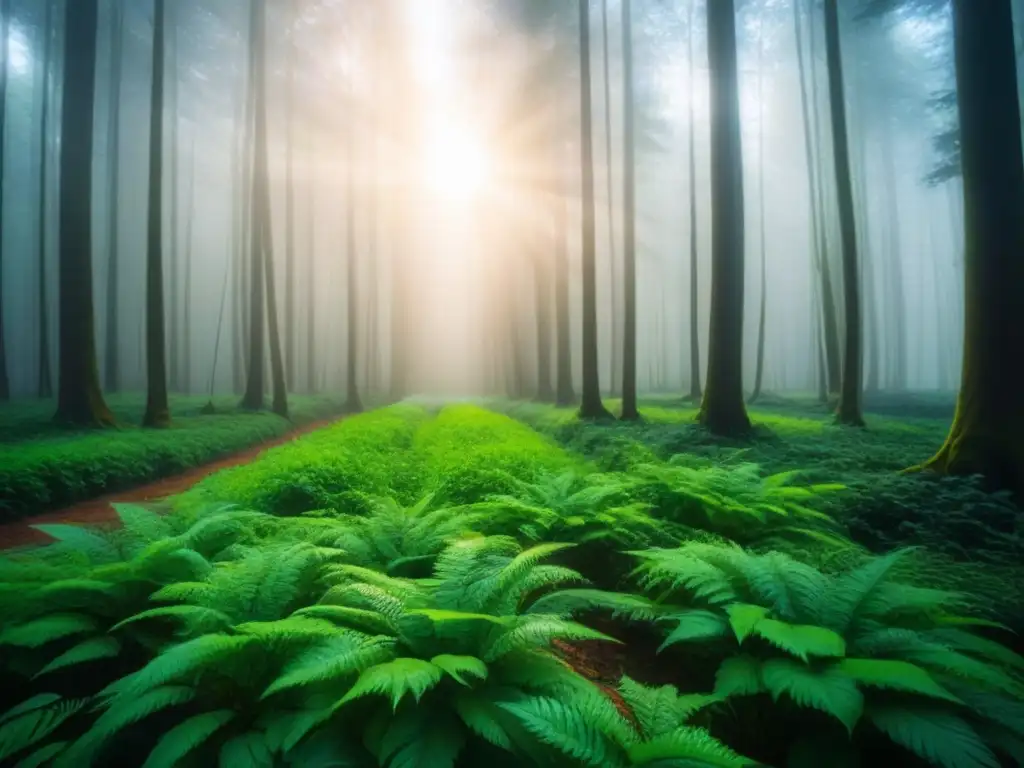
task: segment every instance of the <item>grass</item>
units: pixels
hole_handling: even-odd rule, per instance
[[[1020,561],[981,562],[940,546],[891,551],[864,511],[890,508],[905,521],[918,509],[914,494],[929,487],[948,514],[978,515],[977,505],[1021,517],[1018,509],[964,481],[942,483],[895,473],[942,438],[943,422],[922,407],[914,419],[871,417],[869,433],[839,430],[809,404],[772,403],[754,412],[756,439],[743,445],[716,440],[690,424],[693,410],[648,401],[642,425],[582,425],[570,411],[519,403],[400,405],[356,416],[265,452],[252,464],[219,472],[179,498],[167,517],[132,507],[119,509],[124,527],[110,532],[51,525],[57,544],[0,558],[0,672],[8,684],[0,697],[0,761],[85,768],[121,759],[132,765],[338,765],[395,768],[399,766],[613,766],[891,765],[994,768],[1017,763],[1024,734],[1024,660],[1002,645],[1013,640],[992,618],[1024,628],[1019,601],[1008,596],[1022,583]],[[918,545],[912,530],[895,524],[890,539]],[[883,554],[843,539],[845,531]],[[921,511],[921,526],[944,523]]]
[[[164,430],[143,429],[139,426],[145,407],[145,397],[135,394],[109,396],[108,401],[119,427],[108,430],[68,430],[52,423],[54,404],[44,401],[17,401],[0,406],[0,520],[11,520],[52,510],[166,477],[282,435],[292,429],[339,413],[340,401],[328,396],[292,396],[290,421],[267,412],[253,414],[238,412],[236,396],[215,397],[215,414],[201,413],[209,398],[173,396],[170,403],[174,420],[171,428]]]

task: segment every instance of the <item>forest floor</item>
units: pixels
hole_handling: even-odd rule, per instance
[[[308,433],[327,426],[335,420],[322,420],[298,427],[278,438],[268,439],[253,447],[141,486],[83,501],[66,508],[5,523],[0,523],[0,550],[40,545],[53,541],[52,537],[33,526],[57,524],[70,524],[112,527],[120,523],[114,504],[141,504],[158,510],[166,498],[186,492],[211,474],[227,468],[249,464],[266,450],[296,439]]]
[[[230,456],[248,448],[279,439],[297,429],[332,418],[341,412],[341,400],[328,396],[292,396],[289,420],[268,412],[240,413],[235,395],[214,397],[212,414],[204,411],[210,401],[207,397],[171,396],[172,426],[164,430],[149,430],[139,427],[145,407],[144,394],[111,395],[107,401],[115,417],[118,428],[105,430],[77,430],[63,428],[53,422],[54,403],[47,401],[16,401],[0,405],[0,523],[33,517],[179,475]]]
[[[120,678],[139,681],[183,648],[216,647],[189,669],[191,709],[169,711],[109,743],[108,755],[145,755],[186,716],[222,706],[221,674],[244,670],[231,684],[231,708],[256,713],[279,674],[321,680],[333,701],[351,695],[353,675],[324,674],[317,665],[338,653],[295,656],[305,644],[365,638],[371,644],[405,626],[485,619],[536,627],[508,639],[556,657],[606,692],[627,718],[639,711],[626,701],[623,675],[646,685],[672,685],[684,694],[719,693],[720,674],[738,659],[795,669],[811,654],[832,673],[846,675],[841,658],[860,641],[861,621],[877,623],[884,638],[906,638],[902,621],[938,654],[914,656],[920,646],[857,646],[850,673],[881,660],[870,674],[892,670],[890,657],[922,666],[918,677],[880,683],[843,676],[844,684],[914,713],[937,713],[913,739],[849,725],[827,696],[810,709],[742,692],[696,721],[733,748],[767,765],[785,765],[792,750],[811,749],[809,765],[933,764],[908,758],[944,754],[943,733],[970,731],[960,700],[941,700],[918,678],[1017,695],[1024,690],[1024,661],[1004,652],[1024,650],[1024,513],[1006,497],[985,492],[974,480],[901,473],[940,446],[952,415],[952,399],[927,394],[867,399],[867,430],[836,427],[827,409],[810,398],[765,398],[750,410],[755,434],[741,442],[719,440],[694,424],[695,407],[671,397],[645,399],[641,423],[581,422],[572,409],[503,400],[457,404],[417,400],[352,416],[272,446],[115,499],[138,502],[113,509],[122,526],[51,529],[56,545],[0,553],[0,624],[0,643],[23,643],[32,653],[0,658],[0,673],[13,682],[0,696],[0,713],[34,696],[93,697]],[[489,633],[430,631],[393,658],[391,649],[372,664],[382,676],[456,659],[488,686],[521,685],[517,670],[487,649]],[[402,710],[425,728],[457,697],[439,672],[422,702]],[[329,731],[358,745],[380,701],[369,698]],[[455,717],[465,751],[456,765],[508,766]],[[75,740],[95,726],[97,708],[85,707],[59,734]],[[196,764],[213,764],[231,729],[197,748]],[[668,583],[639,579],[636,566],[660,562],[668,569]],[[986,657],[963,661],[969,677],[960,679],[946,643]],[[79,639],[90,664],[61,677],[40,674],[77,662]],[[854,742],[862,760],[847,764],[834,752]],[[95,592],[95,616],[66,615],[67,605],[86,613]],[[754,622],[741,639],[734,623],[736,616]],[[943,766],[1000,765],[949,758]],[[823,743],[803,745],[803,734],[821,731]],[[150,499],[172,492],[154,515]],[[115,659],[105,655],[113,641],[124,646]],[[271,640],[237,640],[257,631]],[[552,594],[550,586],[588,586]],[[394,690],[413,690],[400,674]],[[395,718],[390,702],[379,717]]]

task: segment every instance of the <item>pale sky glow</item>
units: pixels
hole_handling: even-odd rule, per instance
[[[17,27],[12,25],[8,40],[8,45],[10,69],[12,75],[17,76],[27,74],[31,68],[31,56],[30,49],[22,31]]]

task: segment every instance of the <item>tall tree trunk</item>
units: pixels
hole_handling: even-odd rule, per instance
[[[1024,217],[1024,158],[1021,146],[1021,120],[1010,0],[993,0],[984,4],[971,0],[953,0],[955,52],[961,133],[965,235],[965,338],[961,385],[955,417],[945,444],[925,466],[943,473],[961,475],[983,474],[992,486],[1009,490],[1024,499],[1024,399],[1020,396],[1018,379],[1008,373],[1005,363],[1024,348],[1024,307],[1019,294],[1024,281]]]
[[[724,435],[740,435],[748,433],[751,427],[743,397],[744,229],[743,171],[736,41],[736,20],[734,0],[716,0],[707,4],[708,53],[711,81],[712,259],[711,320],[707,380],[699,416],[700,422],[713,433]]]
[[[570,278],[568,236],[568,209],[569,203],[568,188],[563,171],[559,176],[561,188],[554,202],[555,268],[556,381],[555,401],[558,406],[567,407],[575,404],[576,398],[573,383],[571,309],[570,304]],[[556,168],[563,164],[560,151],[556,160]]]
[[[316,372],[316,346],[317,340],[316,311],[316,205],[315,184],[311,174],[308,185],[307,238],[307,287],[306,310],[306,376],[307,392],[312,395],[318,390]],[[308,138],[310,145],[310,153],[306,160],[312,165],[314,146],[312,133]]]
[[[170,425],[170,413],[168,401],[164,296],[163,241],[163,149],[165,42],[166,0],[155,0],[153,40],[153,59],[151,89],[149,156],[148,213],[146,292],[147,405],[143,424],[150,427],[164,427]]]
[[[864,426],[861,409],[862,371],[862,326],[856,226],[851,174],[839,21],[837,0],[825,0],[825,25],[834,157],[842,248],[845,325],[841,393],[837,411],[837,423],[852,426]]]
[[[581,159],[582,181],[582,274],[583,283],[582,310],[582,397],[580,411],[580,418],[611,418],[601,399],[598,354],[596,278],[596,244],[593,137],[592,114],[590,32],[589,0],[579,0],[581,87]]]
[[[170,303],[169,335],[170,387],[174,392],[181,391],[179,319],[180,306],[179,291],[179,171],[180,167],[179,134],[180,121],[179,114],[179,22],[178,15],[181,5],[176,5],[170,15],[171,43],[170,48],[169,83],[170,141],[169,153],[170,163],[169,279],[170,283],[169,299]]]
[[[761,396],[764,374],[766,331],[767,274],[766,206],[765,183],[766,165],[764,156],[765,148],[763,74],[765,44],[762,18],[759,31],[758,76],[758,153],[759,171],[758,176],[759,220],[760,278],[760,295],[756,354],[755,379],[750,401],[753,404]]]
[[[184,280],[182,334],[182,386],[185,393],[190,395],[192,383],[192,341],[191,337],[192,299],[192,266],[195,217],[197,213],[196,203],[195,180],[196,156],[194,136],[190,148],[190,173],[188,183],[188,206],[185,236],[184,265],[183,282]]]
[[[694,34],[697,0],[691,0],[688,42],[689,103],[688,110],[688,153],[690,268],[689,334],[690,348],[690,387],[689,398],[696,403],[702,398],[702,386],[699,332],[698,246],[697,189],[696,178],[696,123],[694,102],[696,94],[694,82]]]
[[[95,342],[92,266],[92,156],[94,127],[95,81],[98,17],[98,0],[78,0],[66,3],[64,77],[61,145],[59,301],[60,305],[60,357],[58,403],[55,421],[86,426],[104,426],[114,422],[100,389]]]
[[[623,66],[624,72],[624,112],[625,126],[624,149],[624,190],[623,203],[624,225],[624,272],[625,308],[623,351],[622,420],[635,420],[639,418],[637,403],[637,297],[636,274],[636,237],[635,224],[636,216],[634,68],[632,30],[632,0],[623,0],[622,11]]]
[[[265,5],[263,0],[257,0],[251,4],[250,35],[250,85],[253,102],[253,167],[251,175],[250,200],[247,222],[250,228],[249,311],[248,336],[249,348],[247,358],[248,376],[241,406],[249,410],[259,410],[264,406],[265,328],[266,323],[264,297],[265,288],[264,229],[260,217],[263,195],[263,185],[267,184],[266,123]]]
[[[817,247],[823,319],[823,332],[828,380],[828,392],[831,397],[837,398],[840,392],[841,368],[838,314],[831,276],[832,266],[828,246],[828,229],[826,217],[824,170],[822,163],[823,142],[820,124],[820,103],[818,93],[818,78],[815,12],[814,0],[809,0],[808,14],[810,19],[809,48],[813,134],[815,138],[814,155],[818,171],[816,175],[816,194],[818,233]]]
[[[542,255],[533,260],[533,282],[535,294],[537,342],[537,386],[536,397],[541,402],[553,402],[555,398],[555,390],[552,383],[552,290],[550,264]]]
[[[54,33],[53,24],[54,0],[46,0],[42,32],[44,36],[42,88],[40,174],[38,206],[39,212],[37,237],[38,257],[38,275],[37,292],[39,337],[38,354],[39,362],[37,395],[41,398],[50,398],[53,394],[50,342],[50,313],[48,293],[48,201],[51,148],[50,132],[51,78]],[[2,329],[3,323],[0,319],[0,358],[3,357]],[[0,213],[0,229],[2,229],[2,213]],[[0,208],[2,208],[2,193],[0,193]],[[0,158],[0,170],[4,163]]]
[[[363,410],[358,387],[358,346],[359,332],[358,319],[359,315],[358,298],[359,297],[357,239],[356,233],[355,132],[355,120],[349,119],[346,134],[347,159],[346,164],[346,264],[347,268],[346,287],[347,292],[346,301],[347,329],[346,396],[345,411],[349,413],[357,413]],[[350,75],[349,86],[349,100],[350,110],[354,100],[353,83]]]
[[[905,390],[907,385],[907,310],[901,258],[901,232],[902,216],[891,131],[885,131],[882,137],[882,156],[888,200],[887,213],[888,235],[888,257],[886,261],[887,272],[886,279],[888,334],[892,341],[888,387],[894,390]]]
[[[4,186],[5,176],[4,157],[5,151],[7,86],[9,65],[9,31],[11,11],[11,0],[0,0],[0,401],[7,401],[10,397],[10,389],[6,358],[5,335],[3,317],[4,313],[3,266],[4,259],[2,236],[4,229],[3,211],[4,207]]]
[[[620,323],[619,308],[618,260],[615,225],[614,202],[614,165],[610,68],[610,57],[608,11],[608,0],[602,0],[603,72],[605,144],[607,168],[606,181],[609,242],[609,264],[610,310],[612,350],[610,365],[611,377],[611,392],[616,393],[620,379],[622,363],[620,359],[622,328]]]
[[[244,206],[249,192],[244,176],[246,161],[245,143],[247,104],[247,88],[241,87],[235,92],[235,119],[232,158],[232,234],[230,272],[231,303],[232,390],[240,395],[244,387],[244,289],[242,279],[244,271],[246,231],[244,227]]]
[[[290,15],[289,22],[291,27],[289,34],[287,60],[286,118],[285,201],[285,329],[284,338],[286,378],[289,390],[294,389],[296,377],[296,315],[295,303],[296,293],[295,213],[294,152],[294,119],[295,57],[296,47],[294,37],[297,18],[295,6],[293,2],[289,7]]]
[[[104,367],[104,384],[107,392],[116,392],[120,390],[119,371],[119,236],[120,138],[121,134],[120,97],[122,86],[124,16],[121,3],[112,3],[111,8],[111,28],[110,71],[108,107],[108,221],[108,250],[106,296]]]

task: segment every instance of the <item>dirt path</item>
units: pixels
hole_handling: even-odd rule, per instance
[[[209,475],[222,469],[250,463],[263,451],[334,423],[333,419],[314,422],[287,433],[281,437],[262,442],[242,451],[191,469],[181,474],[170,476],[139,487],[85,501],[64,509],[0,525],[0,550],[42,544],[52,540],[48,535],[29,526],[41,524],[67,523],[115,526],[118,519],[112,503],[148,503],[187,491]]]

